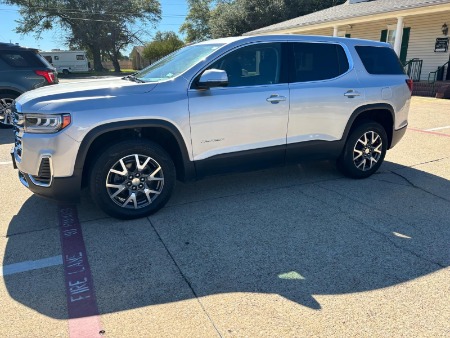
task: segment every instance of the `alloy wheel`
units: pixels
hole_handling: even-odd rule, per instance
[[[14,99],[10,98],[0,98],[0,123],[2,123],[8,125],[12,124],[12,105],[14,101]]]
[[[373,166],[377,164],[380,159],[382,155],[382,150],[383,144],[382,139],[379,134],[373,131],[367,131],[358,139],[353,150],[353,162],[356,168],[362,171],[367,171],[373,168]]]
[[[133,154],[121,158],[110,168],[106,180],[106,188],[109,196],[115,203],[121,207],[129,209],[138,209],[146,207],[152,203],[162,192],[164,185],[164,176],[162,168],[158,162],[149,156],[137,154]]]

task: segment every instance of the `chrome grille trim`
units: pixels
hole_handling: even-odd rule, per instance
[[[22,158],[22,140],[21,135],[23,132],[24,119],[23,114],[18,112],[16,108],[16,104],[14,100],[14,104],[12,106],[12,113],[13,121],[12,119],[13,124],[15,139],[15,144],[14,149],[17,156],[19,160]]]

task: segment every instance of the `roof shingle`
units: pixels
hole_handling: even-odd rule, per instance
[[[396,11],[430,6],[448,3],[450,3],[450,0],[374,0],[370,1],[351,4],[347,2],[343,4],[286,21],[245,33],[244,35],[248,35],[272,32],[281,30],[310,25],[335,21],[345,19]]]

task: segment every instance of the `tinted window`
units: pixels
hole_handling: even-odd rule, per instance
[[[294,71],[292,72],[293,76],[290,82],[301,82],[325,80],[334,78],[346,72],[349,68],[348,60],[344,50],[340,45],[321,43],[293,43],[294,61]]]
[[[404,74],[403,66],[402,67],[398,58],[393,49],[386,47],[360,46],[356,46],[355,48],[365,67],[368,73],[372,74],[381,75],[393,75]]]
[[[243,47],[235,51],[228,54],[209,67],[209,69],[221,69],[227,72],[229,82],[228,87],[249,86],[273,84],[280,83],[281,73],[281,44],[277,43],[267,43]]]
[[[0,58],[4,61],[9,65],[16,68],[37,67],[42,67],[43,64],[34,52],[22,51],[0,51]]]
[[[84,55],[76,55],[76,60],[84,60]]]

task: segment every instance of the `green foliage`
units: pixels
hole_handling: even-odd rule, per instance
[[[59,26],[66,35],[69,46],[87,49],[93,55],[94,67],[97,71],[102,69],[101,60],[102,51],[108,55],[114,63],[120,55],[120,51],[129,44],[140,40],[139,36],[141,32],[133,30],[134,25],[140,23],[153,23],[160,19],[160,5],[158,0],[125,0],[121,1],[107,0],[0,0],[0,3],[19,6],[22,19],[18,21],[17,32],[24,34],[34,32],[38,38],[42,32]]]
[[[197,42],[209,39],[211,38],[211,34],[209,24],[211,10],[210,9],[213,0],[188,0],[189,12],[183,24],[180,28],[179,33],[186,33],[186,42],[190,43],[193,42]]]
[[[145,46],[143,53],[144,57],[153,62],[183,47],[184,43],[177,35],[175,32],[160,32],[158,31],[155,35],[154,40]]]
[[[212,37],[217,38],[222,37],[242,35],[244,33],[301,16],[336,5],[342,4],[346,0],[233,0],[229,1],[220,1],[210,14],[209,26]]]

